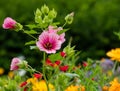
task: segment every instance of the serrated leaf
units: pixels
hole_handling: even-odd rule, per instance
[[[59,35],[69,30],[70,29],[65,29],[58,31],[57,34]]]
[[[38,33],[34,30],[26,31],[28,30],[24,31],[25,33],[32,34],[36,34]]]
[[[37,42],[35,41],[28,41],[30,42],[26,42],[25,45],[29,45],[34,44]]]
[[[60,54],[60,52],[58,53],[49,55],[49,59],[53,62],[55,62],[57,60],[63,60],[63,58]]]

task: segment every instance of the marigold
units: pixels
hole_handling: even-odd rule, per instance
[[[47,86],[45,81],[43,80],[38,81],[37,78],[31,78],[27,80],[28,83],[32,83],[32,91],[47,91]],[[51,91],[55,91],[55,89],[53,85],[52,84],[48,84],[48,86],[50,90]]]
[[[102,91],[108,91],[109,87],[107,86],[103,86]]]
[[[14,77],[14,73],[15,72],[11,71],[9,72],[8,73],[8,77],[13,78]]]
[[[85,87],[83,86],[74,86],[72,85],[68,87],[65,91],[85,91]]]
[[[108,91],[120,91],[120,83],[118,82],[118,78],[115,78],[111,83],[110,81],[111,86],[110,86]]]
[[[113,49],[105,54],[107,54],[107,57],[108,55],[111,59],[112,60],[120,61],[120,48],[115,48],[117,49]]]
[[[1,76],[4,72],[4,69],[0,67],[0,74]]]

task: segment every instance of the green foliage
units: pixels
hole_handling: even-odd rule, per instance
[[[58,16],[58,20],[62,21],[63,17],[68,13],[72,12],[72,10],[75,14],[75,18],[73,23],[70,28],[70,31],[65,35],[67,35],[66,40],[69,40],[69,37],[72,36],[74,40],[71,44],[76,45],[76,49],[78,50],[82,50],[81,57],[81,59],[86,59],[86,57],[97,58],[106,57],[105,52],[110,49],[115,47],[119,47],[119,40],[117,40],[115,35],[113,35],[113,30],[117,31],[119,30],[120,14],[120,8],[119,10],[120,1],[118,0],[105,0],[107,1],[101,0],[74,0],[76,1],[62,0],[57,1],[55,0],[7,0],[3,0],[1,1],[0,2],[0,17],[1,15],[0,25],[2,25],[3,21],[4,18],[8,16],[12,17],[16,20],[19,20],[16,22],[20,22],[23,24],[27,24],[28,22],[33,23],[34,19],[33,16],[34,16],[33,12],[39,16],[40,12],[44,12],[45,11],[45,14],[48,13],[47,17],[44,17],[44,21],[48,21],[48,17],[49,19],[56,17],[56,13],[52,16],[50,12],[54,12],[54,10],[51,10],[51,11],[47,9],[46,5],[50,7],[50,9],[55,8],[59,13],[57,14]],[[41,54],[37,56],[33,50],[31,55],[30,53],[31,53],[28,48],[24,49],[23,48],[25,41],[29,41],[29,37],[24,35],[20,33],[19,35],[16,33],[11,31],[6,33],[2,28],[1,26],[1,28],[0,35],[1,33],[0,40],[1,45],[0,50],[0,66],[4,67],[7,70],[9,70],[9,66],[10,62],[9,59],[16,55],[16,56],[23,55],[28,56],[27,60],[28,59],[31,59],[31,64],[34,64],[32,60],[41,59]],[[36,17],[34,22],[38,23],[41,21],[41,17]],[[38,10],[37,8],[40,8],[43,4],[44,6],[44,10],[42,9]],[[35,28],[37,27],[33,25],[31,27],[29,24],[29,28],[30,26],[32,31],[34,27]],[[36,21],[36,18],[39,18],[38,21]],[[36,62],[35,66],[38,63]],[[4,41],[7,40],[7,42]],[[51,22],[50,20],[49,23]]]

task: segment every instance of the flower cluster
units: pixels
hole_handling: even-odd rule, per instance
[[[57,12],[53,9],[51,10],[45,5],[40,8],[42,9],[37,9],[35,13],[35,23],[33,24],[29,24],[24,26],[13,19],[9,17],[5,18],[4,22],[3,23],[3,28],[13,30],[17,32],[20,31],[33,38],[29,41],[24,44],[30,46],[30,49],[33,49],[39,51],[43,53],[43,58],[40,62],[41,64],[39,70],[37,70],[28,64],[28,61],[21,59],[18,57],[13,57],[12,62],[11,60],[10,70],[15,73],[11,77],[8,82],[3,83],[3,82],[0,78],[0,83],[4,84],[1,86],[0,84],[0,91],[119,91],[120,89],[120,84],[118,80],[119,79],[115,77],[120,74],[120,68],[118,62],[119,64],[120,58],[119,56],[120,52],[120,48],[117,48],[107,52],[107,56],[111,57],[111,59],[107,59],[105,58],[101,60],[93,60],[89,58],[86,61],[78,62],[80,58],[80,52],[75,50],[75,46],[71,47],[71,39],[70,41],[66,47],[61,50],[62,45],[65,41],[65,32],[69,29],[65,29],[65,25],[67,24],[71,24],[73,20],[74,13],[73,12],[69,14],[65,17],[65,23],[61,25],[57,22],[52,21],[56,18],[57,14]],[[26,72],[22,75],[19,74],[20,70]],[[19,86],[15,84],[19,83]],[[114,60],[117,62],[112,61],[110,60]],[[10,84],[10,82],[12,83],[14,84]]]

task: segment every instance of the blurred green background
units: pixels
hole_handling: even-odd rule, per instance
[[[25,56],[26,60],[28,60],[29,64],[31,64],[35,66],[40,62],[42,54],[33,50],[31,52],[28,46],[24,46],[25,42],[30,40],[30,37],[20,32],[18,33],[13,31],[7,30],[2,29],[2,24],[5,17],[11,17],[17,21],[24,25],[29,23],[33,23],[34,21],[34,13],[36,9],[41,7],[45,3],[50,9],[54,8],[58,13],[56,21],[64,22],[64,17],[69,13],[74,12],[75,14],[73,23],[66,27],[70,27],[70,29],[66,34],[66,41],[63,46],[67,45],[68,42],[70,37],[73,37],[72,44],[72,45],[76,45],[76,50],[80,50],[82,51],[80,57],[81,60],[86,60],[86,58],[101,59],[99,58],[106,57],[106,52],[112,48],[119,47],[120,47],[119,43],[120,43],[117,36],[113,34],[113,31],[119,31],[120,25],[120,0],[69,0],[1,0],[0,3],[0,26],[1,24],[0,31],[0,67],[7,69],[5,70],[9,70],[11,59],[16,56]]]

